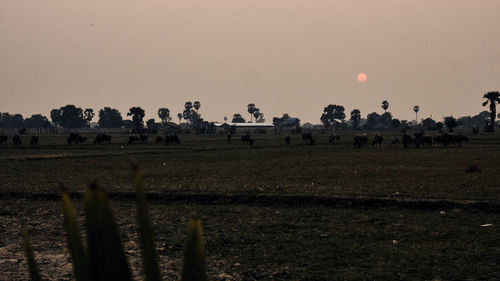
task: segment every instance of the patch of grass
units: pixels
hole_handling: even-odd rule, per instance
[[[318,145],[302,145],[298,135],[294,137],[292,146],[285,146],[282,135],[256,135],[256,147],[241,146],[238,142],[228,145],[223,136],[183,136],[185,142],[180,145],[126,145],[122,144],[102,145],[63,146],[61,150],[41,147],[32,154],[31,150],[14,151],[18,160],[12,160],[11,149],[0,149],[0,158],[9,163],[0,172],[0,190],[5,191],[42,192],[56,193],[55,186],[60,182],[68,186],[70,191],[85,191],[85,185],[76,183],[89,182],[98,174],[108,191],[133,191],[128,174],[128,162],[133,161],[141,163],[147,179],[145,187],[154,192],[180,191],[191,192],[238,193],[268,193],[370,196],[390,196],[397,193],[403,196],[463,199],[481,199],[496,200],[500,199],[499,179],[496,167],[500,164],[500,151],[496,145],[482,145],[480,139],[460,148],[407,149],[390,147],[354,149],[350,143],[350,137],[345,137],[339,145],[327,145],[326,139]],[[481,173],[465,173],[466,168],[475,165],[481,169]],[[64,156],[52,158],[58,153]],[[29,156],[37,160],[25,160]],[[328,135],[317,137],[321,140]]]

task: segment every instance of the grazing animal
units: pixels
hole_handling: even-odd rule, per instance
[[[132,144],[140,140],[140,138],[134,135],[129,135],[127,142],[128,144]]]
[[[165,144],[175,143],[173,144],[180,144],[180,140],[178,136],[176,135],[178,134],[173,134],[175,135],[169,135],[165,136],[165,140],[164,138]]]
[[[451,133],[445,133],[441,135],[439,139],[441,147],[449,148],[457,145],[458,135],[459,134]]]
[[[87,137],[85,136],[77,135],[77,142],[80,143],[86,143],[87,141]]]
[[[416,148],[420,148],[420,146],[424,146],[428,148],[433,146],[433,140],[432,136],[425,135],[425,132],[423,131],[414,134],[415,138],[413,142],[414,142]]]
[[[30,141],[30,145],[35,146],[37,146],[39,142],[39,137],[37,136],[32,136],[31,140]]]
[[[251,146],[253,145],[254,141],[249,134],[248,134],[241,136],[241,142],[239,143],[245,143],[250,145]]]
[[[405,133],[404,135],[403,133],[402,140],[403,145],[405,148],[409,148],[412,142],[412,140],[411,136]]]
[[[428,148],[433,146],[433,140],[432,136],[425,135],[421,137],[419,141],[421,145],[426,147]]]
[[[340,136],[335,134],[333,134],[329,136],[329,143],[331,144],[335,144],[333,143],[337,140],[338,141],[340,140]]]
[[[95,138],[93,143],[96,144],[101,144],[103,142],[108,144],[111,143],[111,136],[106,134],[97,134]]]
[[[141,143],[147,143],[148,141],[148,135],[144,135],[142,134],[139,136]]]
[[[8,143],[7,142],[8,140],[8,136],[4,135],[0,135],[0,144],[4,142]]]
[[[310,145],[312,145],[317,141],[315,140],[317,139],[313,138],[312,133],[308,132],[310,133],[304,133],[302,134],[303,142],[309,141]]]
[[[391,144],[393,146],[397,146],[400,142],[400,138],[398,137],[394,137],[393,139],[392,137]]]
[[[289,144],[290,146],[291,140],[290,136],[286,136],[285,138],[285,142],[288,146]]]
[[[459,133],[453,136],[453,141],[454,145],[458,146],[458,147],[462,146],[463,141],[464,142],[468,142],[469,140],[469,138],[468,137],[463,135]]]
[[[13,136],[12,140],[14,144],[15,145],[21,145],[22,143],[22,141],[18,135],[17,134]]]
[[[164,142],[164,138],[161,136],[156,136],[155,141],[155,143],[159,144],[157,143],[163,143]]]
[[[368,139],[367,135],[363,134],[361,135],[356,135],[354,138],[354,147],[357,148],[361,148],[363,144],[364,144],[368,143]]]
[[[74,144],[78,144],[79,142],[80,135],[77,133],[75,133],[71,132],[68,136],[67,140],[68,144],[69,145]]]
[[[433,142],[435,147],[436,146],[443,146],[444,140],[444,136],[442,135],[438,135],[436,137],[435,135]]]
[[[372,146],[378,145],[380,147],[382,146],[383,140],[383,136],[381,135],[375,135],[373,140],[372,141]]]

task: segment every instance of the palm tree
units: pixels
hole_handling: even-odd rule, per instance
[[[183,117],[182,113],[178,113],[177,116],[179,120],[179,124],[181,124],[181,121]]]
[[[197,112],[201,106],[201,103],[199,101],[195,101],[194,103],[194,107]]]
[[[248,109],[248,113],[249,113],[251,117],[251,121],[252,123],[253,114],[255,110],[255,104],[251,103],[247,105]]]
[[[384,100],[382,103],[381,107],[384,109],[384,112],[387,112],[388,107],[389,109],[389,104],[387,100]]]
[[[487,128],[487,131],[493,132],[494,130],[495,121],[496,117],[496,104],[500,102],[500,93],[497,91],[487,92],[483,97],[487,100],[481,105],[486,106],[489,102],[490,104],[490,123]]]
[[[256,120],[257,123],[257,120],[260,114],[260,109],[256,108],[255,109],[253,115]]]
[[[416,114],[416,120],[418,123],[418,115],[419,109],[420,109],[418,105],[415,105],[413,109]]]
[[[166,123],[170,118],[170,112],[168,108],[159,108],[158,111],[158,115],[160,119],[161,119],[163,123]]]

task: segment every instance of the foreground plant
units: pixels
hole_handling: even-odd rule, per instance
[[[69,251],[71,255],[75,280],[80,281],[121,280],[125,281],[132,280],[131,270],[120,241],[118,229],[114,220],[108,197],[95,181],[87,189],[84,196],[84,205],[87,234],[86,246],[82,240],[75,210],[67,192],[63,190],[62,196],[64,215],[64,224],[67,235]],[[145,281],[153,281],[162,280],[158,264],[158,258],[152,233],[151,221],[148,212],[143,178],[139,170],[134,168],[134,181],[136,189],[137,224],[138,224],[139,239],[143,260],[143,268]],[[205,261],[205,253],[201,223],[197,217],[192,217],[189,223],[185,247],[185,253],[182,277],[184,281],[206,280]],[[27,259],[31,280],[42,280],[37,266],[29,237],[25,231],[24,236],[24,248]]]

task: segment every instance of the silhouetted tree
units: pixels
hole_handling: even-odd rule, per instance
[[[158,115],[159,117],[162,121],[162,123],[166,123],[167,122],[171,119],[170,116],[170,110],[167,108],[159,108],[158,111]]]
[[[236,113],[233,116],[232,123],[244,123],[246,122],[244,118],[240,115],[242,114]]]
[[[251,118],[251,123],[252,121],[253,115],[255,111],[255,104],[251,103],[247,105],[248,113],[249,113]]]
[[[415,119],[418,123],[418,113],[420,109],[421,108],[417,105],[415,105],[413,109],[416,115],[416,119]]]
[[[385,113],[386,112],[387,112],[388,107],[389,109],[389,104],[387,100],[386,100],[382,101],[382,102],[381,106]]]
[[[193,107],[193,106],[192,102],[188,101],[185,104],[185,109],[182,114],[184,119],[186,120],[190,120],[191,118],[191,111]]]
[[[86,120],[86,124],[89,128],[90,126],[91,120],[92,120],[95,115],[95,114],[91,108],[86,108],[83,113],[84,117],[85,122]]]
[[[400,128],[402,124],[400,120],[395,118],[391,120],[391,127],[395,129],[396,129]]]
[[[258,118],[256,118],[256,122],[259,123],[264,123],[265,121],[264,114],[260,112],[259,111]]]
[[[180,125],[183,117],[183,114],[182,113],[178,113],[177,116],[179,120],[179,123]]]
[[[356,129],[358,127],[361,120],[361,114],[359,109],[353,109],[350,114],[351,115],[350,120],[352,121],[352,125],[353,129]]]
[[[20,129],[24,126],[23,125],[24,120],[22,115],[20,114],[16,114],[12,115],[8,113],[2,113],[1,116],[0,121],[2,129],[3,128],[16,129]]]
[[[24,127],[27,128],[48,128],[50,127],[50,123],[47,117],[44,116],[40,114],[34,114],[36,115],[32,115],[30,118],[26,118],[24,121]]]
[[[83,109],[75,106],[73,105],[67,105],[65,106],[60,108],[60,122],[62,127],[67,128],[80,128],[85,126],[86,122],[84,118],[83,111]]]
[[[273,117],[273,125],[277,127],[281,125],[281,123],[282,123],[289,119],[290,117],[287,113],[283,113],[281,118],[277,117]]]
[[[193,105],[196,111],[198,112],[199,108],[201,107],[201,103],[199,101],[195,101]]]
[[[123,120],[123,127],[127,129],[134,129],[135,127],[135,125],[133,121],[131,120]]]
[[[61,117],[62,113],[60,109],[52,109],[50,113],[50,117],[55,127],[57,127],[61,126]]]
[[[385,112],[380,116],[380,120],[384,128],[388,128],[391,127],[392,115],[390,112]]]
[[[147,129],[152,133],[156,132],[158,129],[158,122],[157,124],[153,118],[150,119],[149,118],[146,122]]]
[[[344,114],[345,109],[343,106],[339,105],[333,105],[331,104],[326,107],[325,107],[322,115],[320,119],[326,129],[328,129],[334,126],[338,126],[339,124],[338,119],[341,123],[345,118],[345,112]]]
[[[497,91],[487,92],[483,97],[487,100],[481,105],[486,106],[489,102],[490,106],[490,123],[487,127],[487,131],[493,132],[494,130],[496,115],[496,104],[500,102],[500,93]]]
[[[187,109],[185,109],[182,114],[183,114],[183,118],[186,120],[190,120],[191,118],[191,111]]]
[[[12,128],[22,128],[24,121],[24,119],[22,115],[20,114],[14,114],[12,118]]]
[[[109,107],[105,107],[99,111],[99,118],[98,123],[100,128],[119,128],[123,126],[124,125],[123,120],[123,119],[120,112],[116,109],[114,109]]]
[[[253,116],[257,122],[257,118],[258,118],[260,113],[260,109],[259,108],[255,108],[253,114]]]
[[[458,123],[456,119],[452,116],[447,116],[449,117],[444,117],[444,123],[446,127],[447,127],[450,132],[453,132],[453,129],[458,126]]]
[[[368,113],[366,123],[364,127],[368,129],[374,129],[383,127],[382,116],[375,112],[373,112],[369,114]]]
[[[200,114],[196,111],[195,110],[191,110],[190,116],[190,120],[191,128],[197,133],[205,133],[208,127],[208,122],[204,121]]]
[[[140,107],[132,107],[133,108],[130,108],[128,114],[127,112],[127,116],[132,116],[132,121],[134,124],[135,129],[139,129],[143,127],[143,119],[145,115],[145,111]]]

